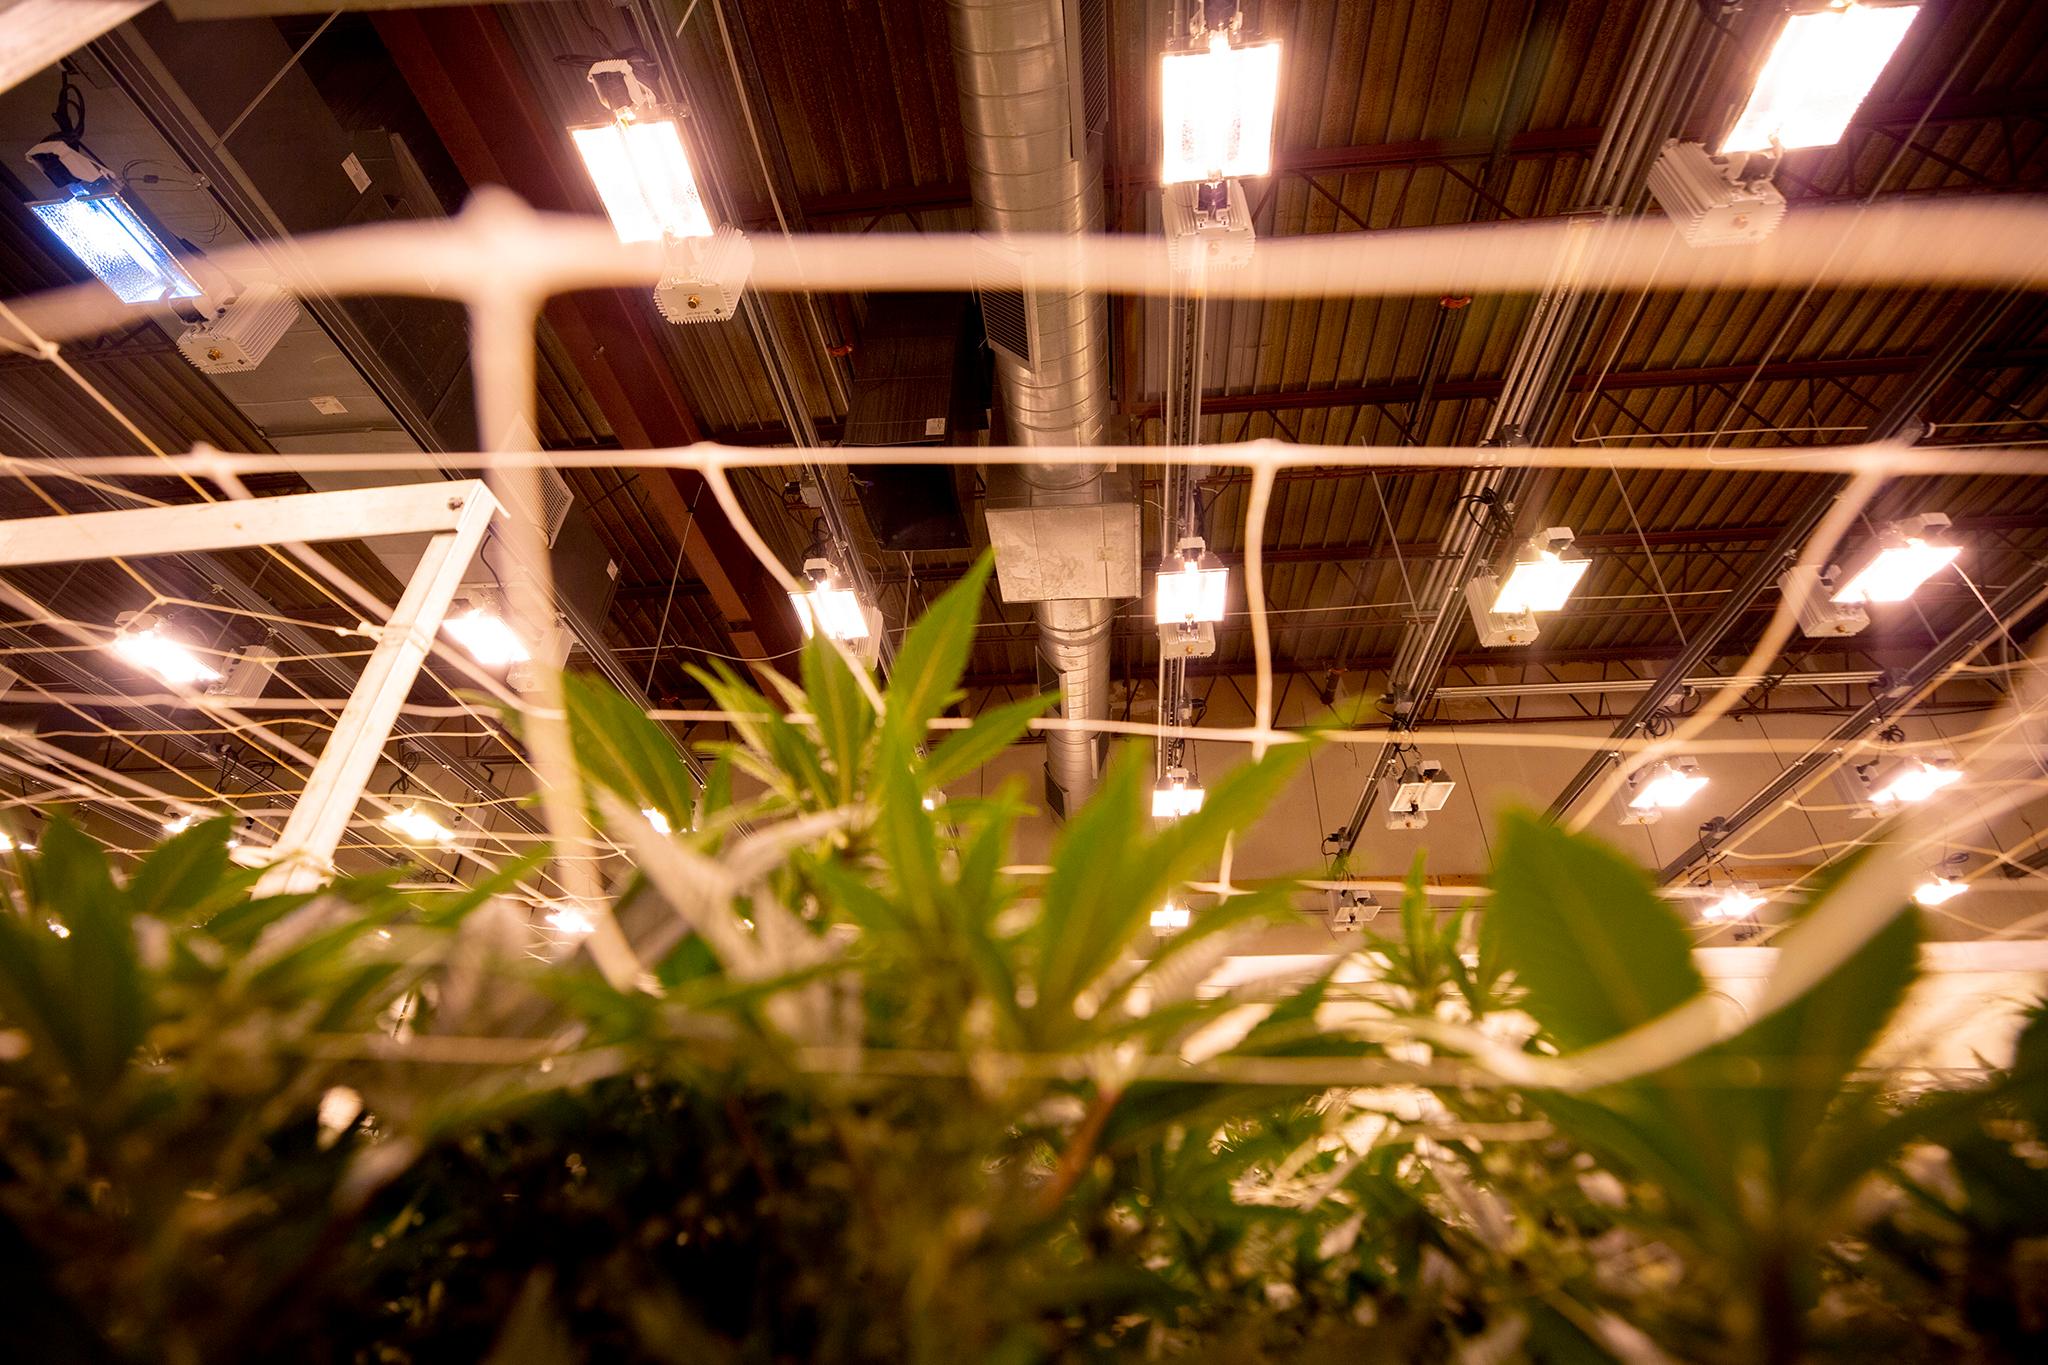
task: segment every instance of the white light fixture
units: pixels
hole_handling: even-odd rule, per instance
[[[0,853],[11,852],[34,852],[37,845],[31,841],[18,841],[4,831],[0,831]]]
[[[1731,883],[1723,893],[1701,907],[1701,919],[1718,922],[1736,920],[1748,917],[1765,904],[1766,900],[1752,885],[1738,881]]]
[[[1225,30],[1213,30],[1201,50],[1164,53],[1161,59],[1163,154],[1160,183],[1166,185],[1263,176],[1271,172],[1280,67],[1280,43],[1273,41],[1233,46]]]
[[[1634,792],[1628,803],[1630,809],[1638,812],[1673,810],[1683,807],[1707,785],[1708,779],[1700,772],[1696,761],[1689,757],[1671,760],[1660,760],[1631,774],[1628,780]]]
[[[806,561],[803,576],[812,586],[806,590],[791,593],[790,597],[807,639],[821,630],[827,637],[848,642],[866,640],[872,634],[869,616],[857,592],[840,584],[836,569],[828,559],[813,558]]]
[[[162,823],[162,829],[168,836],[184,833],[200,823],[215,818],[216,813],[211,811],[198,811],[194,812],[184,812],[165,819]],[[231,839],[229,846],[233,847],[239,840]]]
[[[667,836],[673,833],[672,824],[662,811],[653,807],[643,807],[640,813],[657,835]]]
[[[108,647],[124,661],[173,685],[189,685],[216,680],[222,675],[202,660],[192,648],[172,635],[163,621],[147,613],[129,612],[117,617],[118,632]]]
[[[1922,907],[1929,908],[1943,904],[1967,892],[1971,885],[1965,880],[1944,875],[1934,875],[1918,885],[1913,892],[1914,902]]]
[[[1958,558],[1960,547],[1947,542],[1943,535],[1951,523],[1944,514],[1928,513],[1886,525],[1880,534],[1879,546],[1871,559],[1836,591],[1832,599],[1839,604],[1894,603],[1906,600],[1932,575]]]
[[[487,668],[505,668],[532,660],[532,652],[516,631],[499,614],[473,606],[469,611],[444,619],[443,630],[480,664]]]
[[[444,845],[452,841],[455,833],[416,803],[388,813],[381,822],[386,829],[410,843]]]
[[[571,136],[622,243],[712,237],[713,230],[682,140],[679,124],[674,117],[646,117],[630,108],[604,124],[571,128]]]
[[[1192,784],[1186,768],[1168,768],[1165,780],[1156,786],[1152,794],[1152,815],[1157,818],[1175,819],[1198,812],[1202,807],[1206,791],[1201,786]]]
[[[1188,928],[1191,922],[1191,913],[1188,907],[1170,899],[1150,913],[1150,928],[1163,933],[1176,932]]]
[[[1387,823],[1388,829],[1417,829],[1427,826],[1427,813],[1442,809],[1455,789],[1456,781],[1444,775],[1441,762],[1420,758],[1406,765],[1398,776]]]
[[[579,906],[567,903],[558,903],[543,916],[545,922],[557,931],[567,935],[581,937],[593,933],[597,925],[587,911]]]
[[[126,304],[151,304],[202,297],[203,292],[175,255],[116,190],[109,188],[93,192],[76,192],[64,198],[28,205],[76,258]]]
[[[1917,18],[1919,5],[1849,5],[1788,17],[1734,125],[1720,146],[1719,153],[1768,151],[1832,145],[1838,141]]]
[[[1161,627],[1221,622],[1225,613],[1229,569],[1208,551],[1202,537],[1188,537],[1180,541],[1176,555],[1168,559],[1156,576],[1155,616]]]
[[[1591,565],[1589,560],[1571,549],[1574,536],[1569,527],[1551,527],[1531,537],[1520,549],[1491,609],[1501,615],[1560,611]]]
[[[1964,773],[1949,761],[1910,756],[1883,767],[1870,782],[1870,799],[1875,805],[1887,807],[1921,802],[1962,779]]]

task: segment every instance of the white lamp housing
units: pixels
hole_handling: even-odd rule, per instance
[[[754,259],[753,247],[745,234],[729,224],[720,226],[708,237],[695,236],[667,241],[665,270],[652,297],[665,320],[678,325],[730,320],[737,312]]]
[[[1715,158],[1701,144],[1672,139],[1665,143],[1648,173],[1648,186],[1655,200],[1689,247],[1739,246],[1761,241],[1773,232],[1786,216],[1786,201],[1766,174],[1749,175],[1747,156]]]
[[[455,833],[420,805],[415,803],[388,813],[380,822],[384,828],[408,843],[423,845],[445,845],[453,841]]]
[[[1869,625],[1869,616],[1859,605],[1835,600],[1837,574],[1832,568],[1825,570],[1810,566],[1795,565],[1780,576],[1778,583],[1781,594],[1793,602],[1802,633],[1812,639],[1856,635]]]
[[[1725,891],[1702,906],[1700,914],[1703,920],[1718,922],[1737,920],[1749,917],[1766,903],[1766,898],[1758,893],[1755,887],[1747,883],[1736,881],[1730,883]]]
[[[1180,541],[1175,554],[1162,564],[1156,576],[1155,615],[1163,654],[1168,657],[1208,657],[1215,652],[1215,625],[1224,619],[1228,588],[1228,570],[1199,537],[1186,537]]]
[[[871,663],[878,654],[880,627],[879,611],[865,605],[855,590],[843,584],[832,561],[822,558],[812,558],[805,561],[802,577],[810,586],[789,595],[807,639],[821,630],[827,637],[854,645],[856,654]]]
[[[1719,148],[1719,153],[1777,151],[1836,144],[1919,15],[1919,5],[1852,5],[1789,16],[1772,49],[1738,118]]]
[[[1967,892],[1971,885],[1965,880],[1936,873],[1919,884],[1912,894],[1916,904],[1924,908],[1939,906]]]
[[[1176,767],[1168,770],[1164,781],[1155,786],[1152,796],[1152,813],[1155,818],[1174,819],[1197,812],[1202,808],[1206,790],[1200,786],[1192,784],[1188,770]]]
[[[1880,532],[1878,547],[1870,559],[1835,592],[1833,601],[1847,604],[1894,603],[1906,600],[1931,576],[1958,558],[1961,547],[1948,542],[1945,534],[1951,523],[1942,513],[1926,513],[1886,525]]]
[[[531,648],[491,603],[473,599],[467,609],[444,620],[442,630],[485,668],[502,669],[532,660]]]
[[[606,123],[569,129],[571,136],[622,243],[713,237],[712,226],[684,146],[677,119],[650,109],[627,107]]]
[[[1377,917],[1383,907],[1374,893],[1347,888],[1335,888],[1330,891],[1330,906],[1328,916],[1328,927],[1334,931],[1353,931]]]
[[[1456,786],[1455,781],[1444,775],[1441,762],[1421,758],[1405,766],[1398,777],[1387,823],[1388,829],[1418,829],[1427,826],[1427,813],[1439,810],[1447,803]]]
[[[186,328],[177,339],[180,352],[202,374],[240,373],[260,365],[301,315],[297,300],[274,284],[254,283],[247,286],[209,319]]]
[[[1171,933],[1185,930],[1191,923],[1191,912],[1187,906],[1170,899],[1150,914],[1150,928],[1161,933]]]
[[[1946,758],[1931,759],[1915,755],[1897,760],[1880,768],[1870,780],[1870,800],[1874,805],[1888,809],[1923,801],[1961,780],[1964,772]]]
[[[1561,609],[1590,566],[1590,560],[1570,548],[1575,537],[1569,527],[1551,527],[1531,537],[1518,552],[1491,610],[1502,615],[1553,612]]]
[[[1165,53],[1161,59],[1163,155],[1160,180],[1163,186],[1261,176],[1271,173],[1280,66],[1280,43],[1273,41],[1233,46],[1226,31],[1211,31],[1203,49]]]
[[[145,612],[126,612],[116,618],[117,634],[108,646],[118,657],[168,683],[187,686],[218,680],[222,674],[202,659],[192,648],[174,635],[160,618]]]
[[[107,180],[105,188],[27,206],[54,233],[74,257],[126,304],[148,304],[200,298],[204,292],[170,249]]]
[[[1628,780],[1631,791],[1625,823],[1650,824],[1659,820],[1664,811],[1683,808],[1709,783],[1693,758],[1682,757],[1669,760],[1660,760],[1630,774]]]

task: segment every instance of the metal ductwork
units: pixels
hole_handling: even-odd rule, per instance
[[[1086,0],[950,0],[949,17],[977,226],[986,233],[1099,233],[1103,227],[1099,129],[1105,83],[1102,5]],[[1004,597],[1037,605],[1040,655],[1063,695],[1068,718],[1107,717],[1113,597],[1135,595],[1137,580],[1137,504],[1102,466],[1027,466],[990,475],[989,520]],[[1002,414],[1010,443],[1025,446],[1097,445],[1104,439],[1110,400],[1108,313],[1103,297],[1085,292],[1032,290],[1021,276],[1003,280],[1000,243],[991,243],[992,278],[982,286],[983,308],[995,357]],[[1055,731],[1046,735],[1048,796],[1062,813],[1093,791],[1100,763],[1095,736]],[[1075,542],[1093,539],[1092,557]],[[1001,496],[1006,473],[1011,496]]]

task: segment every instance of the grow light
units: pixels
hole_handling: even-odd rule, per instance
[[[1199,536],[1181,540],[1177,558],[1167,560],[1156,576],[1155,618],[1160,625],[1188,625],[1219,622],[1224,618],[1229,570],[1214,555],[1207,552],[1205,543]]]
[[[570,129],[571,136],[622,243],[712,237],[714,230],[707,213],[675,118],[645,117],[628,108],[607,123]]]
[[[1155,931],[1172,932],[1186,929],[1191,923],[1190,908],[1169,899],[1160,907],[1150,913],[1150,925]]]
[[[596,925],[591,916],[580,906],[565,903],[557,905],[545,914],[544,921],[559,932],[574,936],[586,936],[594,932]]]
[[[1882,770],[1873,781],[1870,799],[1875,805],[1886,806],[1918,803],[1961,780],[1963,772],[1948,761],[1931,761],[1915,755],[1899,761]]]
[[[202,660],[192,648],[171,634],[161,620],[141,613],[129,613],[116,621],[121,628],[109,645],[111,651],[128,663],[174,685],[186,685],[217,680],[222,675]]]
[[[643,807],[639,812],[658,835],[667,836],[673,833],[673,826],[663,811],[653,807]]]
[[[1628,804],[1632,810],[1673,810],[1685,806],[1709,782],[1692,759],[1682,758],[1668,761],[1661,760],[1633,774],[1630,779],[1635,791]]]
[[[1895,603],[1907,599],[1927,579],[1957,558],[1961,549],[1939,537],[1950,524],[1946,515],[1930,513],[1888,525],[1881,534],[1880,546],[1870,561],[1848,580],[1833,596],[1835,603]]]
[[[9,852],[34,852],[37,845],[31,841],[18,841],[4,831],[0,831],[0,853]]]
[[[1711,921],[1728,921],[1748,917],[1765,904],[1767,899],[1746,884],[1737,882],[1732,884],[1719,896],[1701,908],[1701,918]]]
[[[1442,809],[1455,789],[1455,781],[1443,775],[1442,764],[1433,760],[1421,760],[1403,769],[1399,776],[1391,808],[1397,812],[1432,812]]]
[[[418,805],[414,804],[387,814],[380,823],[387,829],[410,843],[446,845],[455,838],[454,832]]]
[[[1569,527],[1549,528],[1526,541],[1491,607],[1494,614],[1505,616],[1561,610],[1590,566],[1590,560],[1570,550],[1573,534]]]
[[[1156,786],[1152,794],[1152,815],[1158,818],[1177,818],[1195,813],[1202,808],[1206,791],[1200,786],[1192,784],[1188,772],[1182,768],[1168,769],[1165,780]]]
[[[1266,175],[1272,170],[1281,45],[1275,41],[1233,47],[1225,31],[1211,33],[1205,50],[1165,53],[1161,60],[1163,155],[1160,182],[1162,186]]]
[[[825,559],[812,559],[806,562],[804,576],[812,585],[809,589],[792,592],[790,596],[807,639],[822,629],[827,637],[843,641],[865,640],[871,634],[868,616],[857,592],[841,585],[835,567]]]
[[[147,304],[202,297],[203,291],[141,216],[113,188],[95,192],[80,192],[61,199],[29,204],[30,209],[59,239],[71,254],[126,304]]]
[[[1870,6],[1851,3],[1843,7],[1790,16],[1770,52],[1740,115],[1719,149],[1722,155],[1831,145],[1840,141],[1850,122],[1917,18],[1919,5]]]
[[[1922,907],[1934,907],[1945,903],[1967,892],[1970,888],[1968,881],[1943,875],[1936,875],[1918,885],[1913,892],[1913,900]]]
[[[444,621],[443,630],[486,668],[503,668],[532,660],[531,651],[515,630],[500,615],[476,607]]]

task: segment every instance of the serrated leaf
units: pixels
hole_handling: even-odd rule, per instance
[[[833,783],[830,795],[833,804],[851,803],[866,773],[866,753],[876,714],[843,656],[822,636],[812,636],[803,649],[801,663],[807,704],[815,723],[824,752],[831,760]]]
[[[659,810],[675,830],[689,827],[696,785],[670,734],[627,698],[601,680],[566,673],[562,677],[564,704],[573,748],[585,777],[633,802],[637,808]]]
[[[906,635],[892,665],[877,761],[883,765],[906,764],[925,736],[927,725],[955,699],[979,619],[983,589],[993,564],[992,555],[984,553],[952,587],[931,604]]]

